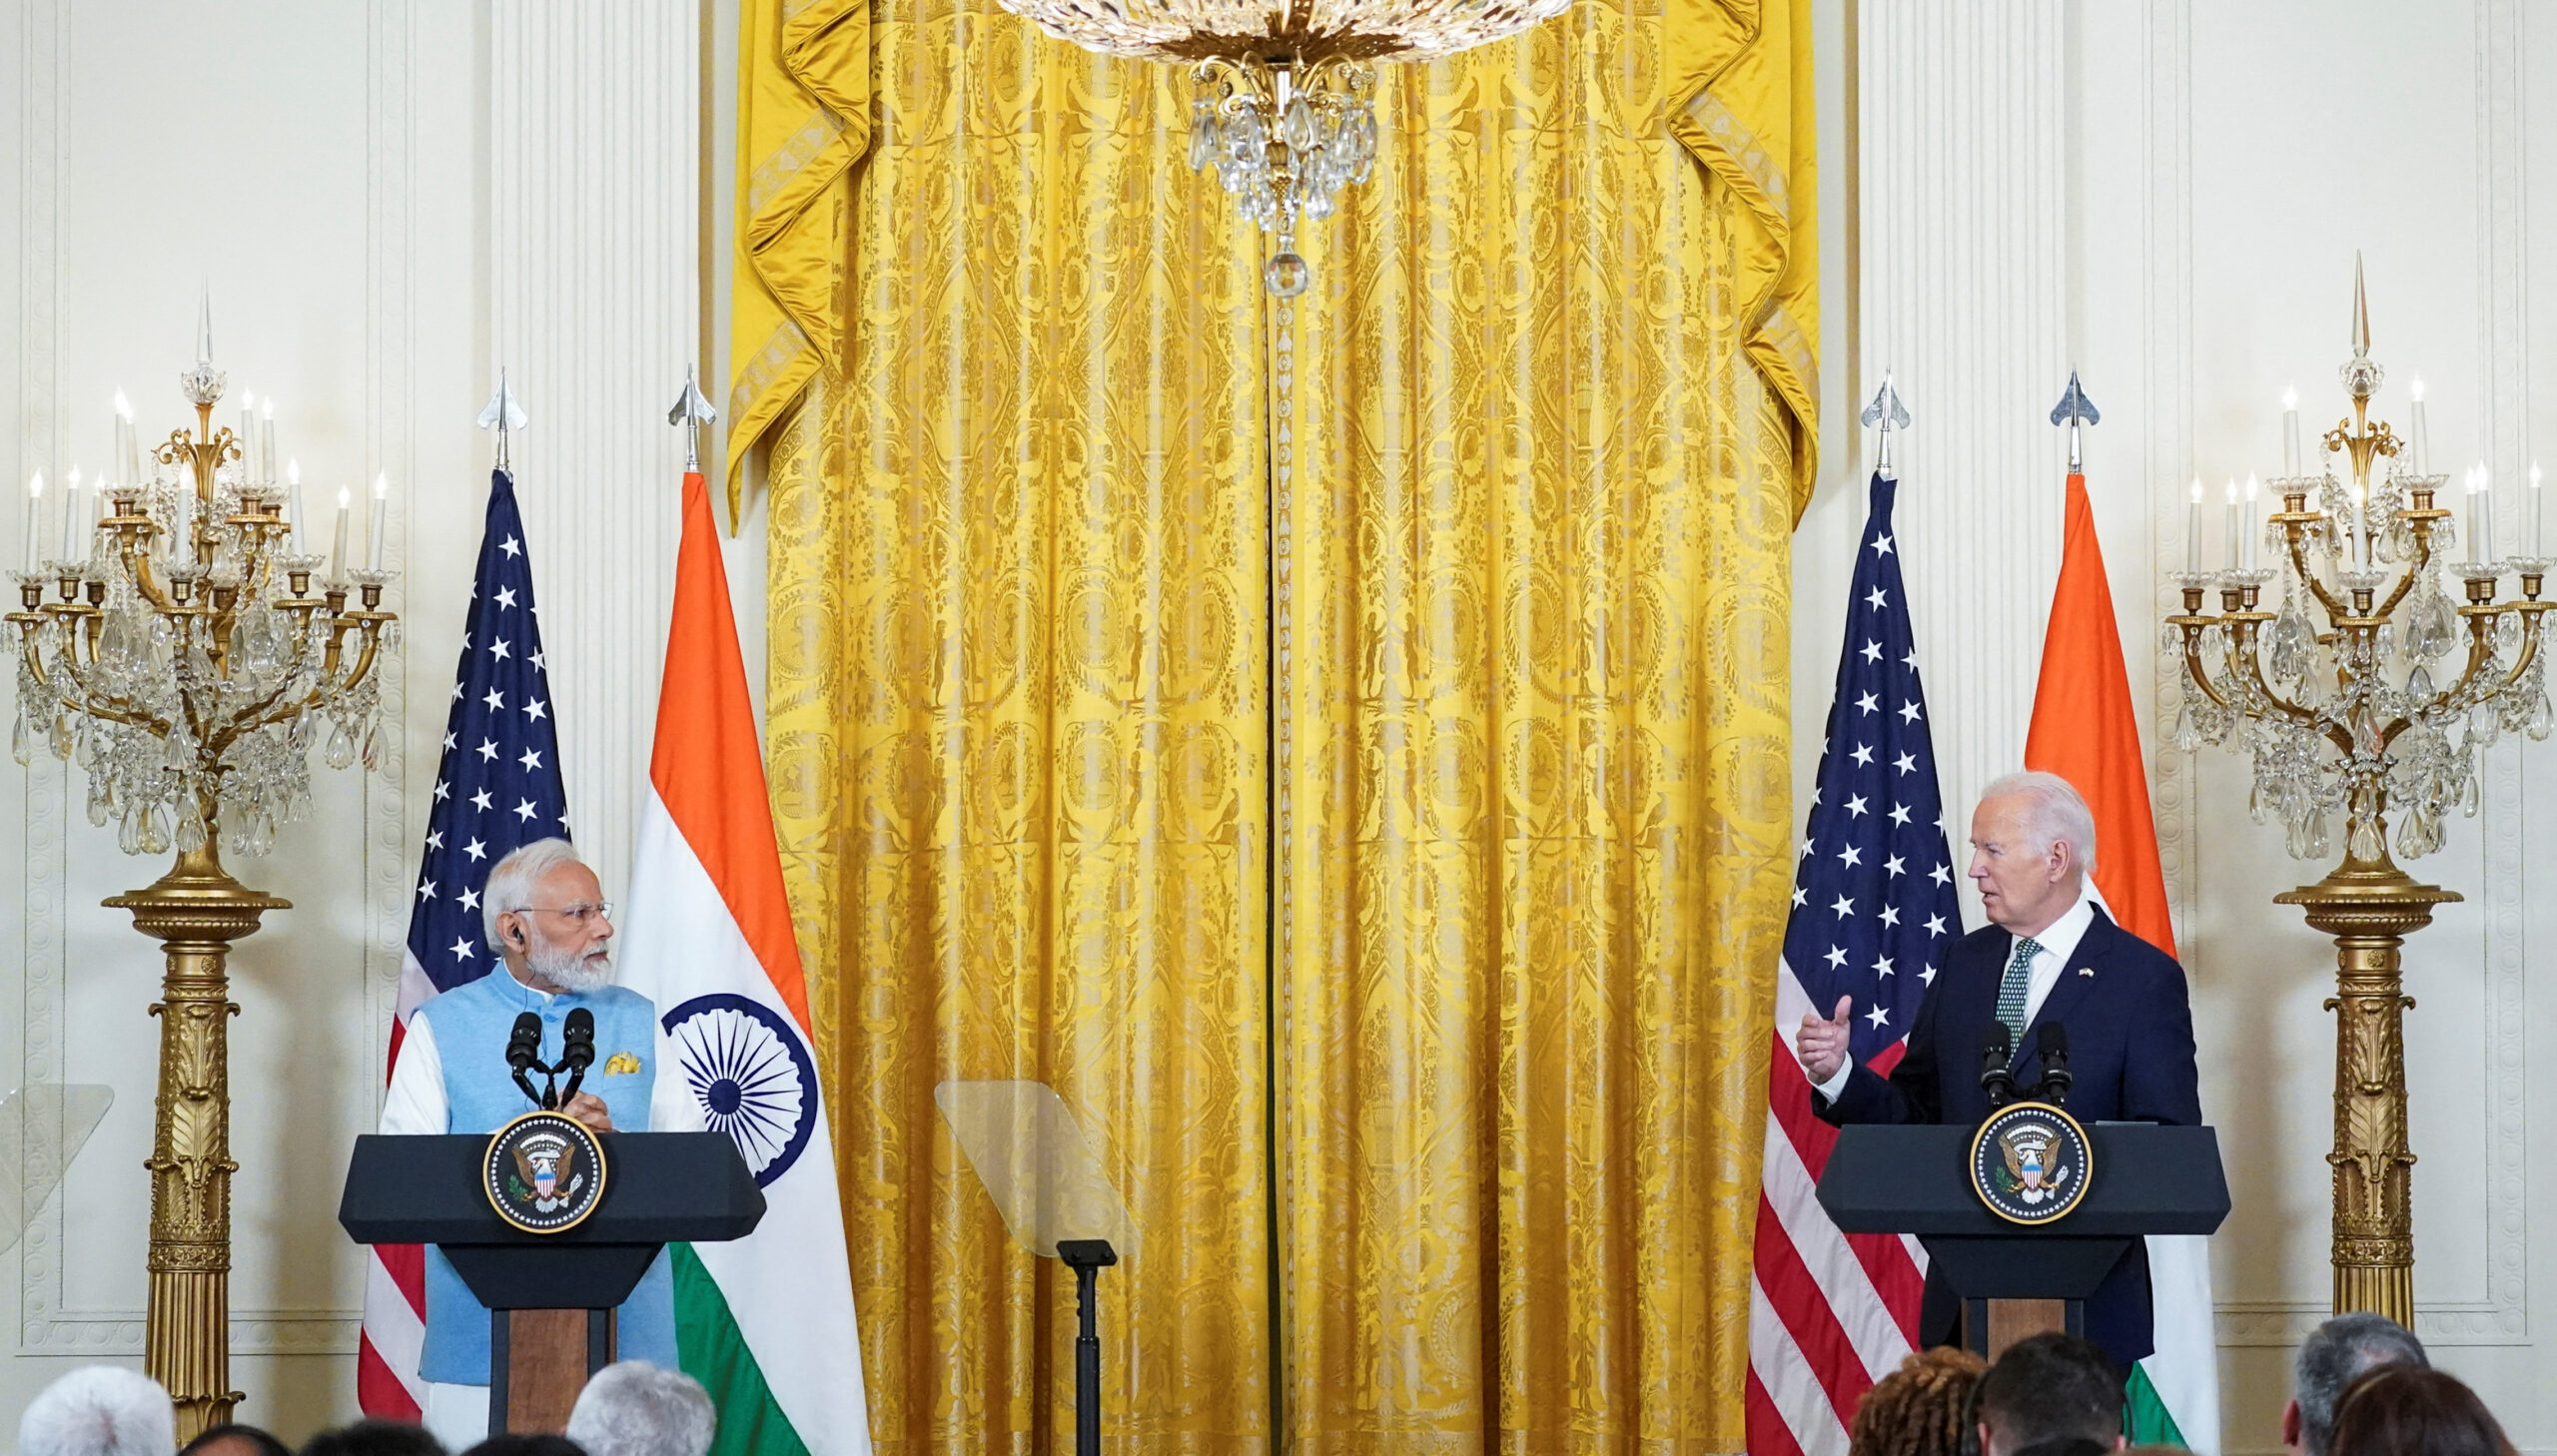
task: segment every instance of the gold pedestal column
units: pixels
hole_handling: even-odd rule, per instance
[[[180,1442],[229,1419],[243,1393],[230,1387],[228,1368],[228,1275],[230,1268],[230,1176],[236,1169],[228,1143],[227,1020],[240,1009],[228,1000],[226,960],[231,943],[257,932],[264,912],[291,908],[289,901],[247,889],[223,870],[213,834],[202,849],[182,853],[171,871],[147,889],[108,899],[104,906],[129,910],[138,930],[165,943],[164,999],[150,1009],[162,1022],[153,1149],[146,1166],[153,1176],[145,1371],[171,1392]]]
[[[2411,1329],[2414,1322],[2411,1168],[2416,1159],[2408,1144],[2402,1014],[2416,1003],[2402,994],[2400,953],[2403,937],[2429,924],[2435,906],[2462,900],[2457,893],[2417,883],[2384,857],[2377,865],[2348,860],[2319,882],[2276,896],[2276,902],[2302,906],[2309,926],[2337,942],[2338,994],[2324,1005],[2338,1016],[2335,1067],[2331,1254],[2334,1312],[2375,1311]]]

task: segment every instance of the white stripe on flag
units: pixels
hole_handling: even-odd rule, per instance
[[[368,1250],[366,1292],[362,1332],[421,1409],[426,1399],[426,1385],[418,1375],[423,1349],[424,1325],[421,1315],[398,1285],[387,1266]]]
[[[1768,1119],[1762,1187],[1786,1234],[1872,1380],[1894,1371],[1909,1352],[1908,1341],[1846,1239],[1817,1201],[1815,1185],[1792,1143],[1772,1115]]]
[[[1751,1284],[1750,1337],[1751,1369],[1805,1456],[1847,1456],[1850,1435],[1839,1421],[1823,1386],[1783,1323],[1754,1275]]]

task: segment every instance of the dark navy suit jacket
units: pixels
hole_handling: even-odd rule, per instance
[[[2180,1125],[2200,1124],[2194,1039],[2185,977],[2173,959],[2120,928],[2098,906],[2093,920],[2017,1047],[2014,1076],[2026,1093],[2041,1072],[2034,1050],[2041,1025],[2066,1025],[2073,1083],[2066,1106],[2081,1122],[2141,1120]],[[1832,1123],[1899,1122],[1978,1124],[1990,1110],[1980,1083],[1982,1036],[1995,1020],[1997,996],[2015,940],[1994,924],[1966,936],[1952,949],[1921,1003],[1904,1055],[1887,1080],[1859,1064],[1834,1103],[1814,1092],[1817,1113]],[[2151,1307],[2144,1244],[2137,1242],[2087,1303],[2087,1334],[2125,1368],[2152,1351]],[[1960,1307],[1948,1283],[1931,1270],[1920,1321],[1923,1344],[1949,1343],[1955,1336]]]

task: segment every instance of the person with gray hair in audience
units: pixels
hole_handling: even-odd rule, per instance
[[[715,1410],[703,1386],[689,1376],[642,1361],[630,1360],[609,1365],[590,1379],[573,1405],[564,1433],[590,1456],[705,1456],[716,1432]]]
[[[2418,1338],[2394,1321],[2376,1313],[2356,1312],[2336,1316],[2319,1325],[2302,1343],[2294,1360],[2294,1394],[2282,1415],[2282,1444],[2296,1456],[2327,1456],[2339,1403],[2346,1389],[2360,1376],[2378,1368],[2401,1365],[2429,1369],[2428,1358]]]
[[[20,1456],[170,1456],[177,1444],[171,1399],[166,1389],[153,1379],[129,1368],[99,1365],[71,1370],[43,1390],[28,1406],[19,1425]]]

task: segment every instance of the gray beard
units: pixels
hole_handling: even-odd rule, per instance
[[[570,951],[561,951],[545,945],[527,951],[527,965],[534,974],[569,993],[581,994],[590,993],[611,984],[614,978],[608,953],[598,951],[589,956]]]

